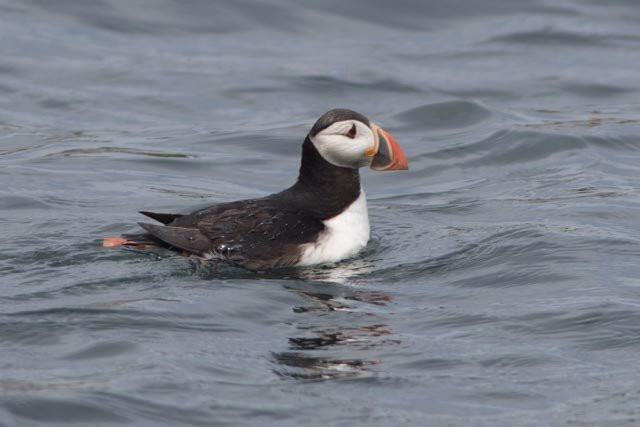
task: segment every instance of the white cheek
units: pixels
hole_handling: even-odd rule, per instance
[[[343,135],[323,135],[319,134],[311,139],[317,149],[324,158],[331,163],[337,166],[346,167],[360,167],[368,164],[368,160],[364,154],[373,144],[373,140],[372,135],[362,134],[353,139],[351,139]]]

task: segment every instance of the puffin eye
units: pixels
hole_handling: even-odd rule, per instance
[[[353,124],[349,131],[344,135],[351,139],[354,139],[356,135],[356,128],[355,124]]]

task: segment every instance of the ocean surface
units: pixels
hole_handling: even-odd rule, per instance
[[[0,426],[27,426],[408,425],[433,426],[639,425],[640,415],[640,4],[634,0],[450,0],[348,1],[0,0]],[[254,273],[176,256],[102,249],[102,237],[138,231],[139,210],[186,211],[209,204],[263,196],[287,187],[297,176],[301,142],[315,120],[334,106],[355,109],[391,132],[408,155],[410,172],[361,172],[372,224],[372,241],[358,257],[333,266]]]

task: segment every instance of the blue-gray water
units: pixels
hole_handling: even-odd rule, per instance
[[[69,425],[542,425],[638,425],[640,392],[640,5],[637,1],[468,0],[336,1],[0,0],[0,426]],[[389,130],[405,150],[412,169],[407,173],[362,172],[374,235],[364,254],[333,268],[256,274],[230,269],[215,270],[180,257],[145,255],[101,248],[101,237],[136,231],[137,209],[180,211],[206,204],[265,195],[288,186],[296,177],[301,142],[316,117],[332,107],[354,108]]]

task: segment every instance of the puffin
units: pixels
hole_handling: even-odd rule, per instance
[[[144,233],[104,238],[103,247],[121,246],[136,249],[146,249],[150,247],[163,247],[183,254],[209,260],[218,260],[251,270],[264,270],[286,267],[311,266],[335,263],[354,256],[365,247],[371,235],[365,194],[361,186],[359,168],[367,166],[376,171],[408,170],[408,162],[404,153],[393,137],[362,114],[348,109],[332,109],[321,116],[314,124],[304,140],[298,178],[292,186],[280,192],[261,198],[222,203],[197,210],[188,214],[139,212],[161,224],[138,222]]]

